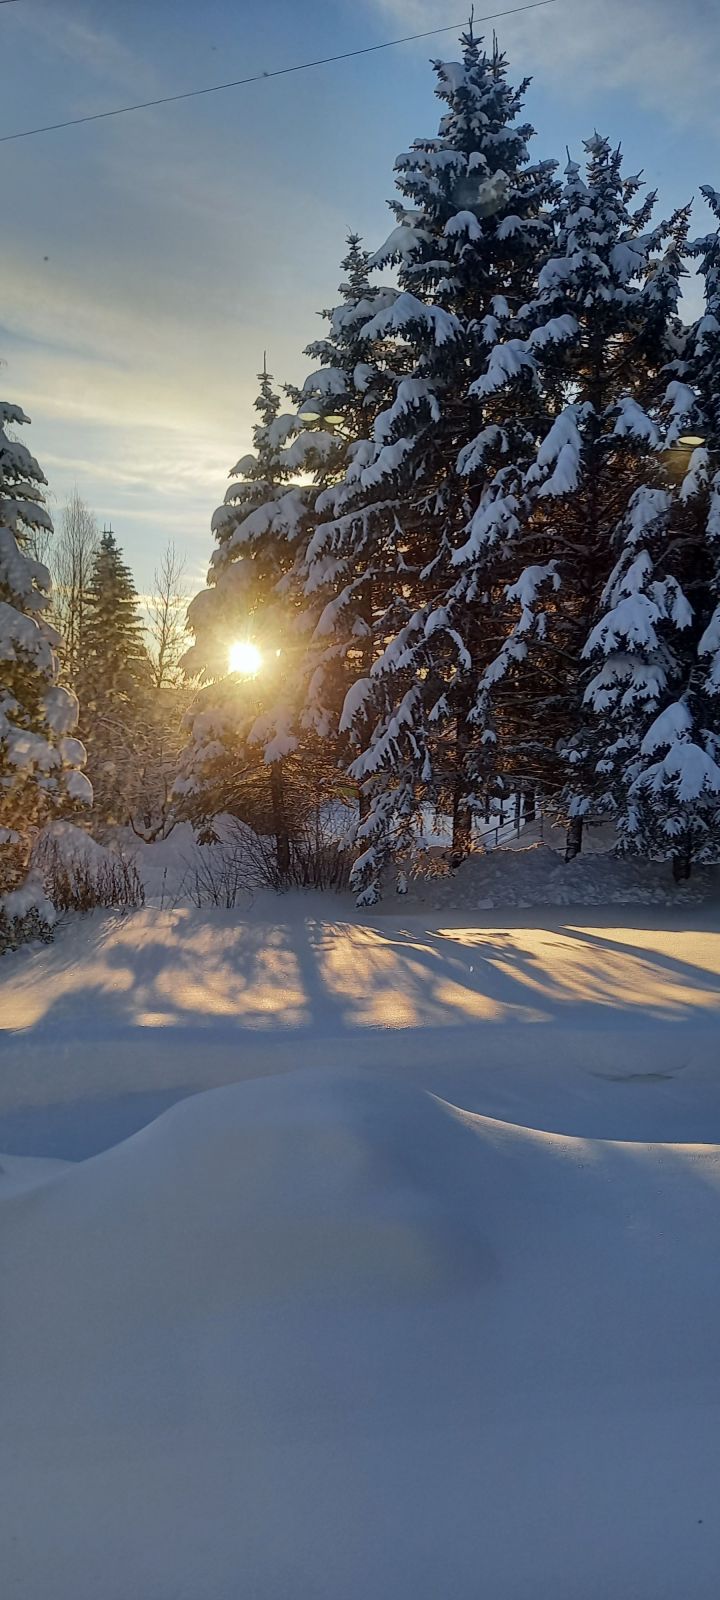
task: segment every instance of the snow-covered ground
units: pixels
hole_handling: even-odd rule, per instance
[[[718,1369],[720,1157],[717,1147],[612,1143],[562,1138],[472,1115],[426,1092],[341,1068],[305,1069],[188,1099],[131,1140],[3,1204],[0,1237],[4,1371],[0,1521],[5,1592],[39,1600],[235,1600],[360,1600],[387,1595],[396,1600],[526,1600],[677,1600],[715,1597],[720,1556],[720,1374]]]
[[[560,861],[544,846],[491,856],[360,916],[346,897],[265,896],[231,913],[177,906],[66,921],[53,946],[15,952],[0,963],[0,1150],[0,1269],[2,1328],[0,1556],[4,1592],[32,1600],[340,1600],[478,1600],[714,1600],[720,1563],[720,1282],[715,1265],[720,1222],[720,912],[711,876],[672,896],[658,869],[611,864],[599,855],[566,869],[585,903],[562,904]]]
[[[335,900],[296,895],[255,906],[251,914],[149,909],[122,917],[101,913],[65,924],[53,945],[4,957],[0,969],[0,1148],[18,1154],[83,1156],[129,1132],[183,1093],[314,1064],[376,1070],[440,1094],[468,1110],[556,1132],[587,1136],[677,1139],[720,1138],[720,1086],[714,1048],[720,1022],[720,921],[715,903],[661,908],[652,906],[466,914],[387,911],[355,920],[338,915]]]

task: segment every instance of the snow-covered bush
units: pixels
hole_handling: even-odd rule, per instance
[[[55,909],[45,889],[42,874],[36,871],[29,871],[20,887],[7,893],[0,902],[0,955],[25,943],[35,940],[46,942],[51,941],[56,917]]]

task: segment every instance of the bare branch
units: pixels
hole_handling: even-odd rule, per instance
[[[185,564],[171,541],[166,548],[154,575],[154,586],[148,607],[152,681],[157,689],[177,685],[180,676],[179,661],[190,643],[185,621],[188,596],[184,582]]]
[[[53,620],[63,638],[63,661],[67,677],[74,685],[83,656],[83,640],[86,612],[87,591],[93,556],[98,544],[98,526],[94,515],[76,488],[61,513],[59,529],[49,544],[46,559],[50,568],[53,585],[51,604]]]

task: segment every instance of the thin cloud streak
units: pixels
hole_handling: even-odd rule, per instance
[[[30,440],[59,501],[77,485],[99,514],[116,517],[141,587],[147,587],[161,537],[170,526],[187,544],[211,554],[210,517],[227,484],[227,468],[250,447],[256,379],[265,346],[277,381],[302,379],[308,368],[301,349],[318,331],[317,308],[333,303],[346,229],[358,225],[373,248],[387,232],[386,197],[392,194],[392,164],[398,148],[438,126],[428,56],[458,56],[453,34],[393,52],[392,77],[381,56],[372,71],[357,66],[285,89],[259,86],[256,95],[193,111],[163,109],[37,147],[6,146],[3,269],[2,388],[34,417]],[[657,156],[645,137],[634,140],[638,105],[661,108],[671,147],[674,120],[705,129],[718,117],[715,86],[720,70],[720,40],[711,5],[674,9],[667,0],[558,0],[556,7],[495,23],[515,74],[534,72],[540,106],[553,98],[558,123],[572,105],[576,129],[596,121],[613,137],[622,137],[634,162]],[[135,99],[185,86],[218,63],[210,40],[225,44],[233,63],[274,67],[281,56],[256,17],[222,0],[207,0],[202,15],[185,0],[125,0],[123,37],[106,25],[100,0],[37,0],[2,36],[25,42],[7,82],[2,120],[9,130],[34,96],[56,109],[101,110],[116,94]],[[331,38],[338,48],[448,22],[447,0],[334,0]],[[325,9],[307,0],[301,24],[309,39]],[[555,138],[540,134],[538,151],[562,156]],[[346,102],[333,100],[346,83],[355,85]],[[719,182],[712,169],[697,177]]]
[[[715,0],[697,0],[680,6],[673,0],[570,0],[561,0],[541,13],[528,13],[487,25],[498,29],[503,46],[532,60],[531,69],[546,80],[562,84],[564,96],[579,99],[600,88],[633,90],[642,106],[660,110],[671,123],[692,121],[716,128],[720,123],[717,84],[720,65],[720,31]],[[407,27],[436,26],[448,14],[444,0],[366,0],[366,11]],[[440,48],[434,55],[457,53]]]
[[[70,5],[67,0],[63,7],[55,0],[48,4],[38,3],[22,7],[12,16],[18,32],[48,47],[104,84],[113,85],[119,89],[138,93],[140,85],[149,93],[158,93],[165,84],[156,69],[146,58],[134,51],[107,27],[98,27],[89,21],[84,8]]]

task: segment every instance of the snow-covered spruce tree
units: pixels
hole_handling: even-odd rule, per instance
[[[298,749],[298,646],[294,627],[297,611],[290,584],[312,489],[295,483],[299,468],[311,469],[323,452],[336,448],[331,434],[313,429],[311,448],[294,438],[302,428],[296,415],[280,415],[280,400],[264,366],[256,406],[260,419],[253,429],[254,452],[243,457],[233,469],[223,505],[213,514],[212,527],[218,546],[212,558],[207,585],[188,607],[188,624],[195,640],[184,659],[185,673],[202,681],[190,720],[190,738],[183,752],[174,791],[179,804],[195,823],[207,825],[224,810],[275,836],[278,871],[282,877],[289,865],[288,762]],[[254,675],[236,668],[232,648],[239,643],[251,644],[257,651],[262,669]]]
[[[46,567],[26,553],[36,530],[53,531],[42,493],[47,480],[27,448],[8,434],[7,429],[30,421],[17,406],[0,403],[0,950],[47,927],[50,911],[39,886],[26,876],[34,831],[55,813],[91,803],[92,790],[81,769],[86,755],[80,742],[71,736],[79,713],[75,695],[58,685],[57,634],[43,618],[49,604],[50,578]]]
[[[699,525],[702,551],[700,559],[695,561],[694,581],[686,580],[696,619],[703,628],[698,643],[698,669],[694,680],[703,684],[702,722],[707,724],[706,740],[713,757],[717,757],[720,728],[720,192],[705,184],[700,188],[719,224],[712,234],[694,240],[689,254],[698,261],[705,288],[705,307],[689,342],[685,370],[695,395],[695,404],[688,421],[705,443],[693,453],[681,494],[696,538]],[[712,858],[717,859],[717,831],[720,821],[716,815],[713,822]],[[682,400],[676,393],[674,397],[676,414],[682,411]]]
[[[340,303],[323,314],[329,326],[325,337],[310,344],[305,353],[321,364],[293,394],[303,421],[313,415],[330,430],[335,448],[324,453],[316,471],[316,484],[298,571],[303,607],[311,634],[306,660],[307,692],[302,721],[335,749],[336,755],[344,754],[340,720],[348,688],[369,672],[373,659],[374,622],[387,606],[396,569],[394,507],[389,517],[377,505],[368,517],[363,506],[355,507],[355,475],[377,416],[392,397],[399,375],[393,340],[365,337],[369,323],[397,300],[398,290],[371,283],[371,258],[356,234],[348,235],[348,252],[341,265]]]
[[[620,557],[602,596],[602,614],[589,635],[583,654],[594,670],[584,696],[589,715],[583,739],[594,770],[594,811],[615,821],[622,849],[660,859],[674,858],[677,877],[688,876],[690,860],[713,833],[717,849],[720,802],[720,770],[715,761],[719,743],[709,752],[702,732],[696,737],[692,677],[687,668],[694,611],[672,568],[677,562],[677,526],[673,524],[674,499],[670,490],[640,488],[633,497],[624,520]]]
[[[536,262],[549,252],[550,227],[545,213],[554,193],[554,163],[530,164],[527,145],[533,130],[520,120],[524,89],[508,84],[504,59],[495,47],[488,56],[470,30],[462,38],[462,63],[436,63],[437,93],[446,106],[437,138],[421,139],[395,163],[401,200],[395,203],[396,227],[374,262],[397,263],[400,293],[365,326],[365,339],[392,341],[397,379],[392,403],[378,416],[371,436],[356,448],[344,483],[335,495],[330,526],[319,535],[331,544],[343,524],[360,531],[369,551],[384,550],[382,601],[373,616],[372,669],[349,689],[342,722],[360,746],[351,774],[365,786],[370,808],[359,828],[363,849],[356,866],[356,881],[364,901],[375,899],[385,864],[412,851],[424,801],[439,802],[453,811],[455,849],[460,855],[469,841],[471,810],[495,771],[470,721],[478,680],[488,656],[487,619],[492,613],[497,549],[515,530],[517,483],[534,450],[538,401],[532,360],[520,346],[520,312],[536,294]],[[472,541],[485,546],[486,560],[458,584],[456,555]]]
[[[584,652],[596,669],[585,696],[596,715],[588,739],[604,789],[602,809],[616,820],[622,850],[671,861],[677,881],[689,877],[692,863],[720,860],[720,231],[690,245],[705,282],[705,311],[688,336],[669,385],[668,461],[688,459],[680,440],[687,434],[703,441],[692,453],[680,488],[639,492],[631,505],[618,562],[604,596],[603,613]],[[707,187],[703,192],[716,216],[720,218],[720,196]]]
[[[88,769],[92,778],[98,819],[108,823],[126,823],[132,811],[135,788],[134,778],[147,722],[147,699],[150,689],[149,664],[135,583],[112,531],[104,531],[92,560],[85,604],[84,631],[84,659],[79,677],[82,735],[88,751]]]
[[[621,153],[597,135],[587,142],[587,173],[570,160],[556,210],[556,253],[543,265],[526,350],[533,358],[546,410],[535,461],[525,476],[502,611],[503,644],[481,680],[476,711],[479,719],[503,718],[510,731],[513,762],[558,796],[568,822],[568,857],[580,850],[584,817],[601,809],[607,798],[604,776],[598,770],[587,684],[593,673],[584,649],[605,604],[614,604],[611,575],[638,522],[629,512],[639,490],[662,487],[659,414],[665,383],[664,370],[673,346],[687,211],[678,212],[669,223],[652,229],[653,194],[634,205],[641,180],[623,175]],[[547,342],[544,331],[560,324],[564,337]]]

